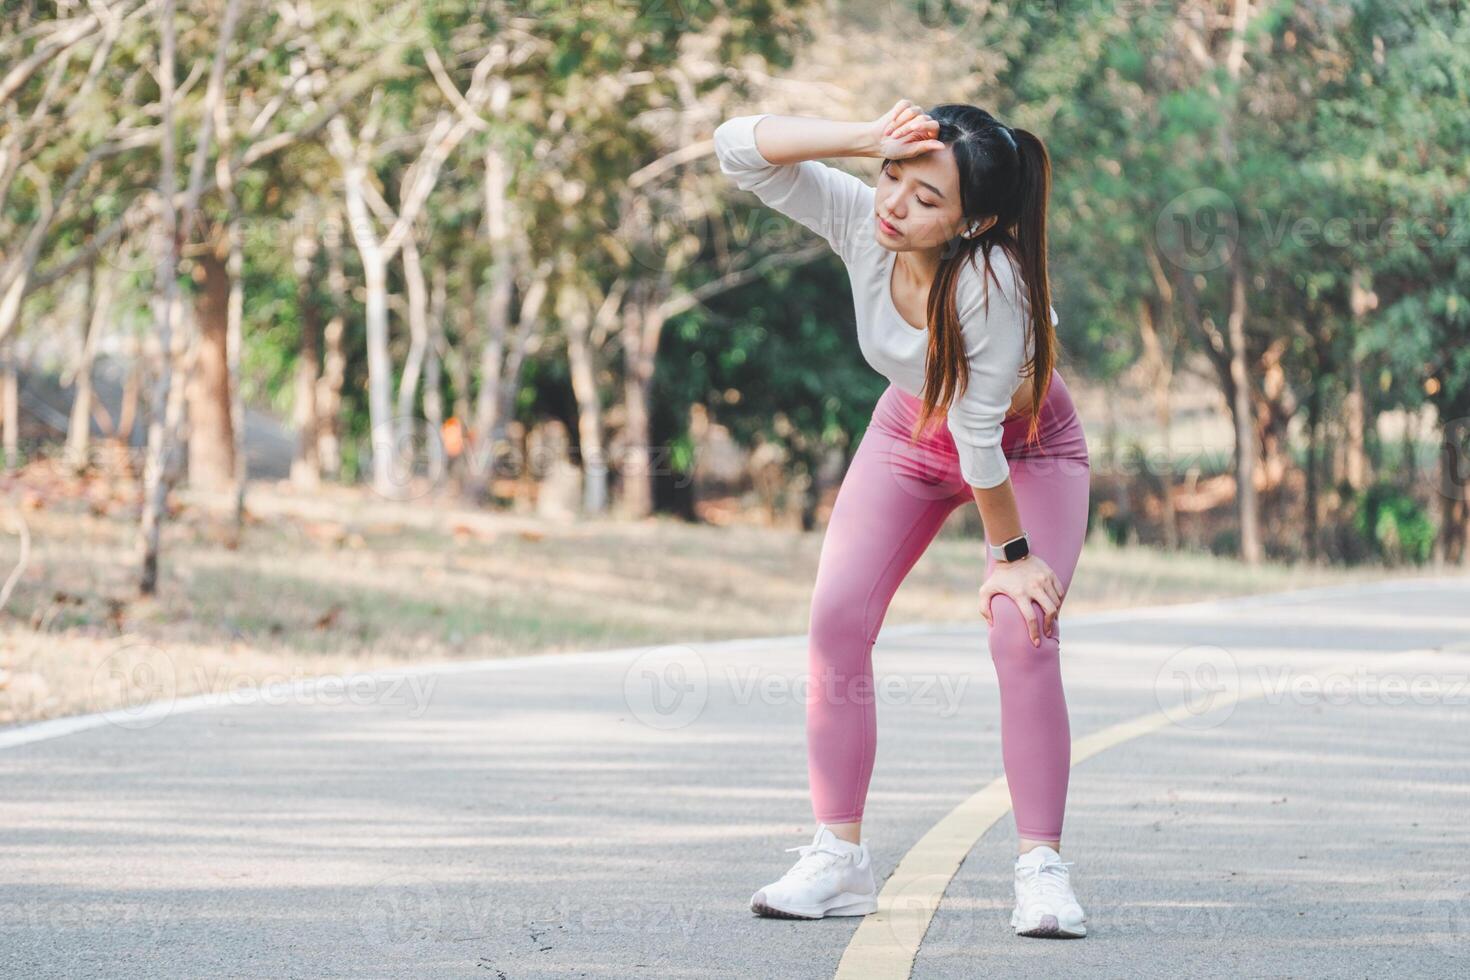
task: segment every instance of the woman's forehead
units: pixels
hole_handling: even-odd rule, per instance
[[[942,148],[924,152],[913,157],[891,161],[898,166],[904,175],[914,180],[932,185],[940,193],[948,199],[954,199],[958,189],[958,167],[949,144]]]

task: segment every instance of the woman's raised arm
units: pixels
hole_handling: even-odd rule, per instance
[[[878,157],[882,133],[880,120],[850,122],[811,117],[789,116],[763,113],[749,118],[764,122],[755,132],[757,146],[763,158],[775,165],[787,165],[820,158],[843,157]]]
[[[820,156],[876,156],[880,137],[875,123],[853,123],[762,113],[729,118],[717,127],[712,138],[721,170],[743,190],[752,191],[763,203],[797,221],[823,237],[846,262],[862,237],[872,235],[874,189],[859,177],[813,159]]]

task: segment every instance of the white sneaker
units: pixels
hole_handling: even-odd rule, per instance
[[[781,879],[755,892],[750,901],[750,909],[759,916],[786,918],[816,919],[831,915],[864,915],[878,910],[877,892],[868,846],[841,840],[823,822],[818,827],[811,844],[786,849],[786,851],[800,851],[802,855]]]
[[[1017,935],[1035,937],[1079,938],[1086,936],[1085,915],[1073,892],[1067,868],[1075,862],[1061,862],[1058,852],[1047,845],[1038,845],[1019,857],[1015,863],[1014,880],[1016,903],[1010,922]]]

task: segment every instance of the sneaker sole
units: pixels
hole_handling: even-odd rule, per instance
[[[864,915],[877,911],[878,906],[876,897],[864,898],[848,894],[841,897],[849,900],[823,911],[815,910],[803,912],[777,908],[766,902],[751,902],[751,910],[759,916],[777,918],[811,920],[818,919],[829,916],[841,916]]]
[[[1018,917],[1013,910],[1011,921],[1012,927],[1016,929],[1016,935],[1037,938],[1085,938],[1086,934],[1085,924],[1076,931],[1062,929],[1055,915],[1043,915],[1037,925],[1029,929],[1018,929]]]

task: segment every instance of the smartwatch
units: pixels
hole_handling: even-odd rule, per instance
[[[990,552],[995,561],[1008,562],[1017,561],[1029,555],[1029,540],[1024,529],[1019,536],[999,545],[990,545]]]

